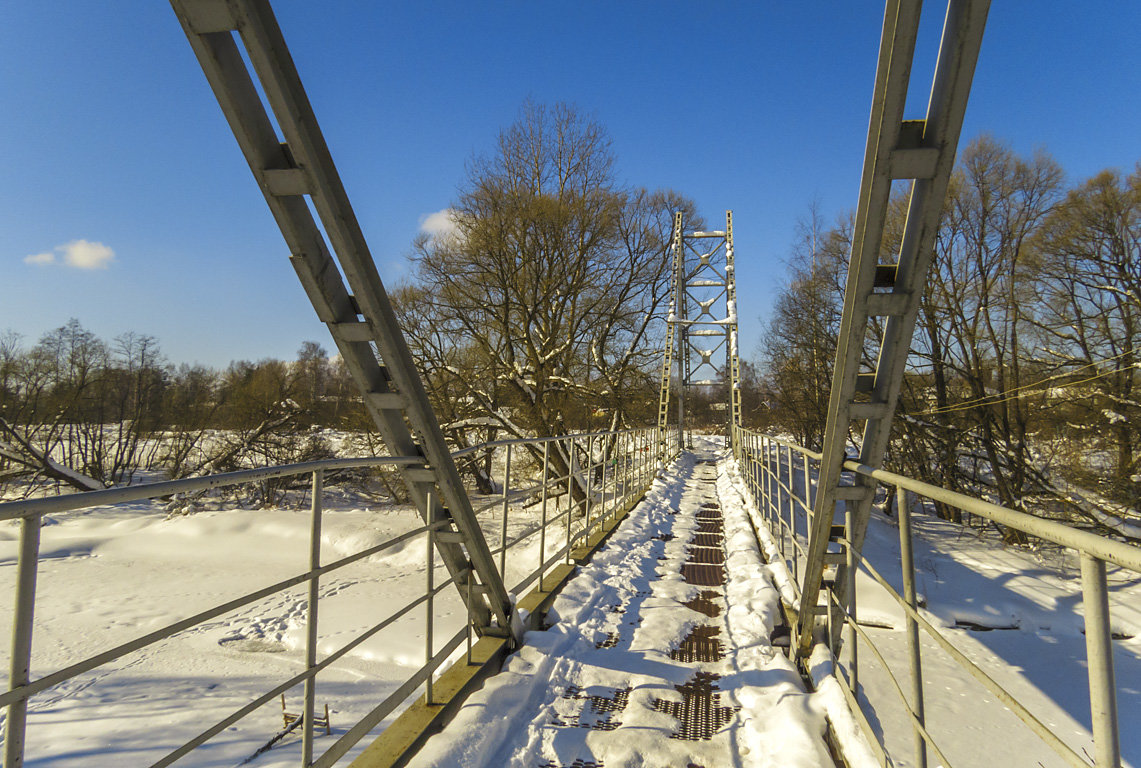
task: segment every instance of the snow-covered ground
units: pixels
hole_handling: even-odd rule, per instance
[[[34,638],[33,679],[199,611],[306,570],[309,515],[306,509],[212,509],[186,516],[168,516],[159,504],[137,503],[53,516],[44,527]],[[684,497],[692,457],[671,468],[558,602],[552,630],[530,635],[531,645],[479,694],[511,707],[530,706],[562,718],[582,717],[588,700],[621,676],[631,688],[618,747],[598,747],[607,765],[659,765],[652,756],[679,743],[668,738],[673,717],[638,705],[640,690],[666,701],[687,677],[667,653],[702,616],[679,605],[693,590],[675,574],[651,580],[659,556],[676,556],[685,543],[684,529],[670,542],[652,538],[676,522],[667,510],[695,503],[704,496]],[[304,590],[303,584],[290,592],[252,604],[33,697],[29,709],[28,766],[146,765],[303,668]],[[1004,547],[990,538],[918,513],[916,555],[925,616],[1077,750],[1091,753],[1078,573],[1073,561]],[[721,672],[722,703],[742,707],[731,731],[730,764],[817,765],[812,745],[825,713],[839,718],[833,694],[804,694],[786,661],[767,644],[775,615],[774,570],[759,563],[745,525],[738,485],[722,464],[715,493],[725,513],[729,581],[717,622],[733,659]],[[929,641],[923,644],[929,726],[954,765],[1061,765],[1049,749]],[[425,580],[424,541],[419,537],[321,580],[321,653],[333,650],[422,592]],[[423,611],[419,611],[367,642],[319,678],[317,702],[330,707],[335,738],[408,677],[424,659]],[[1141,732],[1134,727],[1141,703],[1141,585],[1111,568],[1111,603],[1118,640],[1114,640],[1123,754],[1130,764],[1141,765]],[[327,495],[322,550],[327,562],[418,526],[413,509],[368,504],[333,488]],[[510,765],[515,753],[553,759],[539,747],[555,744],[551,729],[509,726],[489,713],[482,720],[469,709],[449,732],[465,739],[486,738],[486,761],[454,764]],[[183,762],[198,766],[238,765],[281,728],[280,703],[273,702],[213,739]],[[860,653],[861,693],[872,706],[871,721],[900,765],[912,765],[910,725],[867,649]],[[908,689],[902,614],[870,580],[860,580],[861,621],[893,662],[893,672]],[[898,586],[898,542],[893,522],[876,513],[865,548],[882,572]],[[17,523],[0,523],[0,596],[11,605],[17,546]],[[463,624],[462,605],[448,590],[436,601],[436,637],[448,638]],[[250,765],[291,767],[300,761],[300,740],[290,735]],[[564,727],[559,747],[589,745],[606,731]],[[552,696],[547,672],[580,688],[583,698]],[[512,512],[512,537],[535,523],[527,514]],[[491,512],[485,525],[494,546],[498,533],[498,511]],[[447,766],[441,741],[422,757]],[[600,659],[624,660],[633,667],[599,671]],[[11,611],[0,612],[0,638],[10,633]],[[292,712],[300,707],[300,686],[287,696]],[[526,563],[539,560],[534,545],[523,545]],[[956,622],[1003,629],[984,632],[957,627]],[[626,566],[645,566],[641,575],[621,575]],[[617,645],[594,649],[614,631]],[[775,684],[768,692],[751,684],[761,679]],[[319,750],[333,741],[322,735]]]
[[[1003,545],[993,533],[949,523],[916,508],[912,518],[920,613],[961,651],[994,678],[1076,752],[1093,757],[1079,571],[1076,557],[1053,550],[1032,551]],[[1050,767],[1068,765],[929,638],[921,632],[927,727],[953,766],[1018,765]],[[1141,765],[1141,731],[1136,727],[1141,709],[1141,576],[1110,566],[1109,573],[1114,656],[1123,759],[1127,765]],[[914,766],[911,723],[883,669],[867,648],[861,647],[858,666],[861,697],[873,728],[880,734],[898,766]],[[888,660],[904,691],[911,692],[903,609],[868,575],[862,572],[857,582],[858,617]],[[863,553],[895,589],[902,592],[897,524],[876,509],[869,527]],[[798,473],[794,480],[799,494],[803,487]],[[798,531],[806,530],[803,515],[799,516]]]
[[[310,514],[306,508],[206,510],[187,516],[168,516],[159,504],[137,503],[50,516],[43,528],[33,647],[33,679],[191,615],[302,572],[307,569]],[[31,698],[27,766],[147,765],[304,668],[305,584],[190,629]],[[342,645],[424,592],[426,548],[422,535],[321,579],[319,658]],[[424,611],[421,607],[357,648],[318,677],[317,708],[329,705],[335,739],[425,663]],[[332,488],[326,492],[322,542],[322,562],[331,562],[419,526],[419,518],[412,507],[362,506],[361,500]],[[240,763],[282,728],[281,704],[275,700],[220,734],[182,762],[197,766],[232,766]],[[0,593],[11,606],[18,546],[18,522],[0,523]],[[466,615],[451,588],[437,597],[434,615],[438,646],[460,629]],[[300,759],[299,739],[292,735],[250,764],[257,766],[296,766]],[[11,610],[0,612],[0,637],[10,637]],[[286,695],[290,711],[300,711],[301,686]],[[484,521],[493,545],[499,528],[497,512]],[[532,523],[518,514],[508,535],[515,536]],[[526,562],[538,559],[537,546],[525,544]],[[0,646],[0,664],[7,665],[8,645]],[[447,577],[437,558],[437,585]],[[316,748],[325,749],[334,738],[322,736]],[[509,566],[509,582],[523,575]]]

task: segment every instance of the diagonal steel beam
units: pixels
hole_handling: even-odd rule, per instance
[[[842,471],[849,431],[863,423],[859,462],[878,469],[885,451],[944,200],[954,161],[989,7],[989,0],[949,0],[925,120],[904,120],[904,110],[915,50],[921,6],[920,0],[889,0],[886,9],[850,263],[825,430],[824,445],[804,573],[797,642],[801,655],[810,652],[827,559],[836,559],[836,589],[843,604],[851,591],[851,562],[862,546],[874,493],[873,485],[863,477],[845,478]],[[892,181],[913,179],[901,251],[894,262],[879,262]],[[854,551],[838,557],[828,554],[837,502],[850,503],[847,535]],[[870,350],[876,368],[869,373],[861,371],[869,322],[872,316],[886,317],[885,329],[876,349]]]
[[[514,610],[477,521],[348,198],[268,0],[170,0],[174,10],[289,248],[293,265],[317,313],[328,328],[391,455],[421,457],[423,462],[399,469],[409,495],[427,522],[446,520],[452,525],[434,537],[442,558],[464,598],[479,633],[507,634]]]

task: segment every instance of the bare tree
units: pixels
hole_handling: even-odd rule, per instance
[[[1141,436],[1141,399],[1138,395],[1141,334],[1141,164],[1128,176],[1105,170],[1072,191],[1043,224],[1036,240],[1035,262],[1044,290],[1037,317],[1044,339],[1043,357],[1053,366],[1072,373],[1068,380],[1055,382],[1054,406],[1066,410],[1071,431],[1085,445],[1110,447],[1113,458],[1112,474],[1098,482],[1099,490],[1124,503],[1138,505],[1137,482]],[[1081,462],[1068,465],[1075,480],[1094,481],[1099,473],[1080,471]]]
[[[643,387],[652,394],[650,370],[659,360],[663,302],[668,299],[670,221],[674,209],[684,209],[693,223],[700,225],[692,203],[672,192],[625,191],[615,179],[609,139],[601,126],[567,105],[545,106],[527,102],[518,120],[500,134],[495,154],[473,161],[452,212],[454,232],[419,239],[415,245],[418,293],[402,305],[413,340],[437,379],[447,378],[450,397],[462,399],[464,410],[476,412],[496,428],[514,436],[551,436],[590,426],[593,414],[604,412],[611,427],[629,422],[630,409],[647,405],[631,393]]]
[[[771,392],[774,422],[793,434],[799,442],[810,447],[819,447],[822,442],[843,297],[843,284],[851,242],[851,218],[845,216],[833,227],[826,230],[815,203],[798,226],[799,239],[788,263],[789,282],[777,296],[763,341],[762,356],[766,376]]]

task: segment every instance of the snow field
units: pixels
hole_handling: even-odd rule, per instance
[[[307,570],[310,524],[307,494],[292,493],[285,501],[297,508],[241,509],[224,500],[206,496],[194,514],[169,516],[160,501],[98,507],[47,517],[43,526],[33,647],[33,679]],[[307,584],[302,584],[223,615],[59,685],[30,699],[27,764],[55,766],[153,762],[236,710],[303,670]],[[318,659],[334,651],[423,594],[426,580],[426,541],[417,536],[320,579]],[[318,676],[317,710],[329,703],[335,738],[320,737],[315,745],[319,754],[425,662],[424,606],[419,607],[352,651]],[[373,502],[341,487],[327,487],[323,497],[322,562],[326,564],[388,540],[421,525],[414,508]],[[544,558],[539,551],[540,504],[530,497],[511,502],[508,530],[507,584],[517,584],[566,543],[565,522],[549,524]],[[283,727],[277,698],[218,735],[182,762],[193,765],[231,766],[243,761]],[[434,600],[434,651],[463,626],[466,613],[455,589],[447,586]],[[0,590],[13,594],[19,523],[0,522]],[[502,505],[498,494],[472,498],[490,547],[498,548],[502,532]],[[300,760],[300,738],[294,733],[251,762],[256,766],[297,765]],[[527,481],[530,458],[517,450],[512,462],[513,486]],[[301,709],[301,685],[286,694],[290,712]],[[548,520],[565,510],[565,498],[551,496]],[[506,453],[500,448],[494,454],[495,475],[501,478]],[[442,584],[448,575],[436,556],[435,584]],[[11,612],[0,613],[0,632],[10,632]],[[372,740],[366,736],[348,755],[352,758]],[[2,644],[0,664],[10,649]]]
[[[307,509],[213,510],[167,518],[160,505],[140,502],[52,516],[43,527],[33,644],[33,679],[209,608],[307,570],[310,515]],[[149,764],[278,684],[303,671],[307,584],[303,584],[228,613],[57,686],[30,699],[27,764],[33,766],[89,766],[95,764]],[[421,535],[321,578],[319,613],[319,658],[337,649],[424,592],[427,545]],[[336,738],[425,663],[424,607],[419,607],[351,652],[318,676],[317,705],[329,704]],[[365,508],[335,492],[326,495],[322,532],[322,561],[328,563],[420,526],[418,514],[410,507]],[[190,766],[233,766],[248,757],[282,727],[280,702],[276,699],[218,735],[183,761]],[[466,614],[454,589],[446,589],[435,600],[436,647],[461,628]],[[13,595],[19,523],[0,523],[0,591]],[[251,763],[256,766],[296,766],[300,761],[299,737],[290,736]],[[522,545],[529,555],[508,573],[509,581],[520,579],[538,558],[537,536]],[[513,509],[509,537],[537,527],[529,510]],[[482,517],[493,544],[501,526],[496,512]],[[301,708],[301,685],[286,694],[291,712]],[[0,632],[10,633],[11,611],[0,613]],[[437,557],[436,584],[448,578]],[[321,736],[316,749],[325,749],[334,739]],[[7,663],[7,643],[0,647],[0,663]]]
[[[1079,570],[1075,554],[1004,546],[995,536],[938,519],[913,501],[912,519],[919,612],[957,648],[1004,687],[1076,752],[1093,756]],[[1068,764],[921,630],[922,661],[928,729],[953,766],[996,765],[1059,766]],[[1141,731],[1133,726],[1141,709],[1141,577],[1109,566],[1111,624],[1118,638],[1113,642],[1123,765],[1141,765]],[[911,721],[883,669],[861,639],[858,666],[861,702],[870,722],[897,766],[914,766]],[[861,626],[874,639],[903,689],[910,693],[905,614],[896,601],[863,570],[857,576],[858,614]],[[874,508],[862,552],[898,593],[902,591],[897,523]],[[758,531],[772,562],[779,564],[779,550],[769,532]],[[792,478],[798,494],[804,493],[800,471]],[[803,534],[807,523],[801,512],[796,529]],[[814,657],[811,664],[823,669],[831,663]],[[761,516],[750,506],[756,525],[761,528]],[[940,764],[932,752],[928,764]]]

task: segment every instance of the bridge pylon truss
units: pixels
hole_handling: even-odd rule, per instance
[[[268,0],[170,0],[185,33],[290,250],[290,260],[320,320],[325,323],[391,456],[417,459],[398,469],[410,496],[426,522],[443,526],[434,536],[435,546],[468,607],[474,626],[480,635],[509,636],[514,610],[444,438],[358,222]]]
[[[810,529],[797,631],[800,654],[808,655],[818,614],[830,611],[827,600],[819,604],[823,587],[832,586],[840,604],[851,607],[856,557],[861,551],[875,493],[874,480],[845,470],[850,434],[863,435],[854,448],[859,464],[879,469],[886,449],[921,298],[928,273],[989,8],[989,0],[949,0],[932,83],[923,120],[904,117],[920,22],[921,0],[887,0],[851,254],[826,421],[823,449]],[[910,183],[905,229],[898,253],[883,253],[884,232],[893,182]],[[844,525],[833,525],[837,504],[846,505]],[[834,567],[829,586],[824,572]]]
[[[676,212],[671,246],[673,278],[664,352],[659,405],[659,426],[664,431],[667,425],[673,364],[677,360],[678,430],[684,435],[686,393],[696,387],[726,386],[727,434],[735,435],[734,427],[740,426],[740,373],[732,216],[732,211],[726,211],[725,229],[719,230],[685,232],[682,212]],[[724,366],[719,366],[715,360],[724,359]]]

